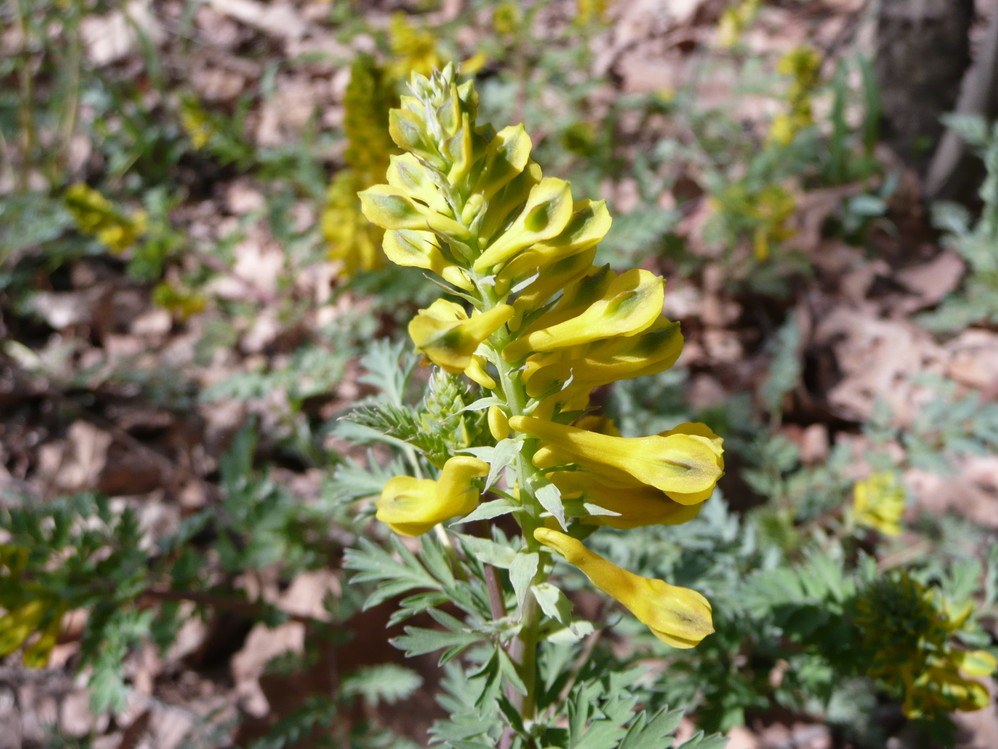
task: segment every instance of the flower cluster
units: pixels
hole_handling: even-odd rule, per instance
[[[63,201],[76,222],[80,232],[93,237],[115,254],[120,254],[137,243],[147,230],[147,216],[144,210],[138,210],[128,215],[120,211],[104,196],[96,190],[83,183],[75,183],[68,188],[63,196]]]
[[[986,677],[995,672],[998,661],[984,650],[961,650],[952,641],[967,629],[973,605],[969,603],[958,611],[947,603],[935,589],[928,588],[905,573],[883,577],[868,587],[857,599],[857,624],[862,631],[864,655],[868,674],[903,694],[903,712],[911,719],[945,712],[978,710],[989,703],[987,687],[973,679]]]
[[[789,111],[780,113],[774,118],[769,134],[770,140],[780,145],[786,146],[790,144],[799,132],[814,125],[812,102],[815,90],[820,80],[821,58],[814,49],[807,47],[799,47],[792,50],[782,57],[777,65],[778,72],[792,80],[787,96]]]
[[[20,546],[5,544],[0,546],[0,600],[6,611],[0,617],[0,658],[5,657],[25,645],[22,655],[24,665],[30,668],[41,668],[45,666],[61,632],[63,618],[68,608],[64,603],[54,600],[25,578],[24,573],[28,560],[28,550]],[[34,633],[39,633],[32,641],[28,642]]]
[[[885,471],[876,473],[856,483],[853,490],[852,518],[856,524],[874,529],[885,535],[895,536],[901,533],[900,522],[905,508],[905,491],[893,471]]]
[[[482,483],[515,502],[527,550],[553,549],[588,575],[597,587],[621,601],[662,640],[678,647],[691,647],[712,631],[710,604],[696,592],[635,576],[587,550],[577,539],[601,524],[621,528],[689,521],[710,495],[723,470],[721,440],[703,424],[683,424],[662,434],[631,439],[620,436],[611,422],[590,412],[592,390],[619,380],[662,372],[676,361],[683,343],[678,325],[662,317],[664,280],[645,270],[614,271],[593,264],[597,246],[612,222],[604,202],[573,198],[569,182],[545,176],[530,156],[531,142],[522,125],[496,130],[476,123],[477,96],[470,82],[458,85],[453,65],[429,78],[414,73],[411,91],[390,114],[390,133],[403,154],[392,156],[386,182],[360,193],[365,216],[385,231],[383,250],[393,263],[424,269],[459,302],[442,298],[418,313],[409,326],[410,337],[426,359],[451,374],[464,374],[489,393],[480,401],[496,444],[469,450],[476,457],[458,456],[448,460],[438,480],[398,477],[388,482],[378,504],[378,516],[400,533],[417,534],[476,508]]]

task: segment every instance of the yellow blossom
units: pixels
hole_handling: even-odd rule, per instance
[[[652,525],[675,525],[687,522],[695,518],[702,508],[703,502],[687,505],[676,502],[663,492],[653,487],[640,484],[623,486],[606,483],[596,474],[582,470],[569,471],[556,471],[548,474],[548,478],[558,487],[564,499],[577,499],[608,511],[613,514],[587,514],[579,518],[583,524],[606,526],[621,529],[627,529]]]
[[[130,215],[126,215],[118,210],[111,202],[99,192],[83,183],[75,183],[66,190],[63,197],[66,206],[74,218],[81,233],[94,237],[113,253],[119,254],[133,245],[145,234],[147,227],[147,216],[144,210],[136,210]]]
[[[862,644],[867,673],[903,695],[902,710],[911,719],[955,711],[973,711],[986,706],[989,702],[988,691],[976,678],[984,678],[994,673],[998,664],[993,655],[983,650],[964,650],[953,641],[969,628],[969,619],[973,609],[970,603],[956,610],[935,589],[925,586],[904,572],[884,576],[859,594],[856,605],[856,623],[862,634]]]
[[[898,481],[894,471],[885,471],[874,474],[867,478],[856,483],[853,490],[853,503],[852,507],[853,519],[857,524],[872,528],[887,536],[897,536],[901,531],[900,521],[905,507],[905,489]]]
[[[428,308],[420,311],[408,326],[409,333],[418,350],[424,353],[431,361],[452,374],[464,373],[471,364],[471,358],[480,344],[508,320],[513,315],[513,308],[508,305],[500,305],[486,312],[469,317],[461,305],[440,298]]]
[[[395,58],[392,68],[395,78],[402,79],[414,71],[427,76],[441,62],[437,49],[436,35],[428,29],[418,28],[409,23],[408,17],[402,12],[397,12],[392,17],[389,33],[391,50]]]
[[[605,435],[532,417],[515,416],[508,421],[512,428],[540,439],[544,447],[535,454],[534,462],[541,468],[548,468],[568,462],[572,462],[603,477],[609,483],[640,483],[656,488],[681,504],[697,504],[710,495],[723,472],[722,452],[719,438],[702,425],[684,425],[661,435],[637,438],[627,438]]]
[[[517,361],[530,353],[556,350],[610,338],[632,336],[648,328],[661,316],[664,297],[664,280],[646,270],[634,269],[612,279],[601,296],[565,320],[565,308],[560,305],[520,333],[517,340],[504,348],[503,355],[507,361]]]
[[[194,96],[182,96],[180,103],[180,121],[181,127],[187,135],[195,150],[199,150],[208,144],[216,129],[208,114]]]
[[[386,483],[380,498],[376,503],[378,519],[400,535],[415,536],[421,535],[441,522],[470,513],[478,504],[479,492],[474,483],[474,479],[486,476],[490,470],[488,464],[471,456],[456,456],[446,461],[438,480],[416,478],[408,476],[394,477]]]
[[[535,540],[559,552],[567,561],[580,569],[596,587],[622,604],[660,640],[676,648],[692,648],[713,632],[711,605],[701,594],[690,589],[671,585],[661,580],[642,577],[618,567],[599,555],[589,550],[579,541],[561,532],[545,528],[539,528],[534,531]]]

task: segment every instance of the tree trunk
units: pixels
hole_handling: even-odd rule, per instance
[[[976,199],[976,192],[984,175],[983,164],[956,132],[947,130],[933,158],[926,180],[925,192],[930,199],[954,200],[965,203]],[[998,0],[992,0],[991,14],[975,52],[973,65],[966,75],[955,111],[962,115],[979,115],[990,121],[998,118]]]
[[[875,69],[881,95],[882,113],[881,131],[883,140],[923,176],[944,131],[940,116],[953,110],[957,102],[961,80],[970,63],[969,33],[974,14],[974,0],[880,0],[877,15],[877,54]]]

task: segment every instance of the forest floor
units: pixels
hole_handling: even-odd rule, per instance
[[[362,288],[346,286],[335,263],[315,262],[322,205],[303,190],[275,191],[264,168],[220,165],[194,151],[171,166],[171,179],[184,189],[167,214],[182,247],[165,278],[199,276],[202,309],[186,317],[154,300],[155,284],[129,274],[128,257],[91,249],[60,264],[37,262],[38,244],[3,257],[8,279],[0,293],[0,489],[42,501],[77,492],[96,491],[135,509],[151,540],[174,531],[187,517],[220,499],[219,461],[242,426],[254,422],[259,438],[253,460],[304,503],[321,502],[328,466],[296,449],[296,436],[330,451],[345,449],[320,430],[366,391],[355,361],[336,353],[337,342],[316,331],[358,325],[356,338],[393,333],[397,320],[369,303]],[[791,294],[777,298],[746,285],[734,286],[715,245],[704,237],[713,205],[693,167],[660,199],[664,210],[680,207],[679,233],[691,257],[705,259],[689,277],[669,260],[643,260],[668,276],[666,314],[684,327],[689,404],[694,410],[715,407],[739,393],[756,393],[772,367],[774,337],[788,318],[796,319],[797,338],[788,350],[802,375],[779,403],[778,432],[797,445],[806,464],[821,464],[837,441],[849,439],[859,468],[868,446],[860,428],[887,406],[897,430],[921,422],[941,380],[986,402],[998,402],[998,329],[980,325],[946,337],[932,334],[915,319],[959,291],[966,263],[932,230],[917,176],[883,148],[876,155],[898,182],[881,215],[858,239],[827,234],[826,227],[864,184],[797,189],[788,246],[811,270],[793,277]],[[334,563],[290,580],[257,572],[223,581],[252,599],[267,601],[295,618],[272,629],[222,605],[208,619],[189,618],[166,655],[151,646],[129,654],[122,666],[130,684],[129,708],[117,718],[92,716],[84,683],[72,673],[84,616],[69,617],[47,668],[34,672],[0,663],[0,747],[78,745],[175,749],[198,735],[205,746],[247,746],[342,668],[400,660],[383,636],[385,612],[375,609],[350,622],[357,639],[345,648],[327,649],[307,671],[280,676],[264,668],[279,654],[306,651],[312,625],[328,616],[322,602],[344,584]],[[154,119],[180,90],[229,113],[248,102],[239,125],[248,144],[293,160],[307,140],[318,177],[328,180],[339,162],[342,144],[314,136],[341,127],[350,53],[374,46],[363,34],[346,43],[330,20],[330,3],[217,0],[194,4],[168,0],[130,5],[131,23],[116,11],[82,20],[86,64],[137,83],[136,105]],[[592,101],[674,90],[693,80],[700,104],[728,102],[733,87],[732,66],[711,66],[724,1],[616,0],[604,32],[592,38]],[[742,41],[753,55],[780,54],[805,43],[835,56],[864,46],[869,23],[861,0],[766,4]],[[998,533],[998,456],[962,456],[947,477],[925,467],[906,467],[905,480],[914,496],[906,517],[954,512]],[[731,749],[831,748],[831,734],[802,717],[764,716],[732,734]],[[77,133],[66,152],[65,186],[116,169],[100,146],[79,132],[96,128],[86,99]],[[439,708],[418,695],[402,704],[367,714],[419,741]],[[998,710],[991,708],[961,718],[963,749],[998,747]],[[634,187],[624,167],[603,185],[615,212],[626,214]],[[371,29],[385,29],[401,3],[355,4]],[[737,508],[761,501],[732,475],[724,491]],[[463,10],[458,1],[419,18],[427,28]],[[733,115],[751,129],[757,102],[742,96]],[[138,146],[124,155],[142,167],[160,157]],[[4,52],[19,50],[18,30],[1,31]],[[477,31],[470,26],[459,46],[472,52]],[[0,183],[0,201],[16,189],[9,174]]]

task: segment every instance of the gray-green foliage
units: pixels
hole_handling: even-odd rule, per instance
[[[934,214],[934,224],[947,234],[947,245],[959,253],[967,265],[967,272],[962,293],[949,295],[937,309],[921,316],[920,322],[928,328],[941,332],[957,332],[972,324],[978,323],[993,324],[998,322],[998,239],[998,123],[989,124],[979,117],[951,116],[948,121],[972,147],[976,149],[984,163],[987,175],[980,191],[982,205],[981,214],[974,223],[967,208],[952,204],[937,205]]]
[[[394,536],[384,543],[361,537],[346,553],[343,566],[352,571],[351,585],[369,591],[365,606],[395,602],[388,626],[404,625],[392,643],[412,657],[436,652],[445,674],[439,699],[448,716],[433,725],[434,740],[450,747],[495,747],[506,731],[512,748],[547,746],[598,749],[671,746],[682,712],[668,709],[644,671],[615,656],[596,631],[573,617],[571,602],[552,585],[534,587],[533,593],[552,621],[543,632],[539,660],[538,718],[526,724],[502,686],[524,692],[523,680],[506,650],[522,625],[510,615],[524,595],[536,568],[536,555],[523,554],[495,525],[489,538],[474,535],[477,517],[489,517],[495,504],[499,514],[516,510],[516,503],[503,498],[485,501],[476,513],[462,520],[462,533],[449,534],[448,544],[432,533],[418,538],[418,550]],[[439,449],[462,450],[459,425],[480,430],[479,410],[467,410],[469,393],[450,376],[437,376],[417,404],[409,386],[416,359],[394,344],[376,344],[364,359],[365,381],[381,390],[337,428],[338,435],[388,444],[400,451],[400,460],[434,460]],[[346,487],[361,472],[349,462],[336,474],[342,498],[359,498],[361,494]],[[723,741],[697,735],[682,747],[716,747]],[[416,447],[416,453],[405,451],[403,439]],[[497,601],[487,591],[498,583]],[[495,569],[508,571],[508,576],[496,577]],[[455,412],[462,420],[451,424]]]

